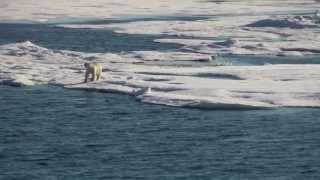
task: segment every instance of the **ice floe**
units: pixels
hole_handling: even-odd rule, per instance
[[[264,15],[238,16],[240,17],[228,16],[221,16],[202,20],[186,21],[168,21],[164,20],[148,21],[138,21],[122,23],[104,24],[84,24],[78,25],[72,24],[58,25],[67,28],[81,28],[104,29],[113,30],[118,33],[152,35],[163,35],[167,37],[156,39],[155,42],[163,43],[171,43],[183,45],[183,49],[189,51],[196,53],[213,55],[218,54],[237,54],[260,55],[285,56],[298,56],[314,54],[319,54],[320,50],[318,30],[319,25],[317,16],[309,13],[305,15]]]
[[[175,16],[184,15],[188,16],[197,15],[209,15],[213,16],[220,15],[228,15],[232,14],[236,15],[247,14],[268,13],[292,11],[302,11],[307,8],[313,10],[319,7],[313,0],[284,0],[264,0],[254,1],[250,0],[234,1],[225,1],[224,3],[213,1],[183,0],[108,0],[67,0],[69,1],[61,0],[31,1],[18,0],[1,0],[0,5],[1,11],[0,16],[0,20],[16,21],[27,20],[42,22],[56,22],[56,19],[65,20],[76,18],[90,19],[95,18],[108,18],[125,16],[128,17],[155,16]]]
[[[320,107],[319,89],[320,85],[320,65],[301,64],[297,65],[234,66],[219,63],[220,54],[283,56],[298,56],[302,58],[308,55],[316,55],[320,53],[319,21],[319,4],[312,0],[256,1],[227,1],[223,3],[212,1],[178,0],[174,1],[166,0],[116,0],[96,0],[92,1],[84,0],[13,1],[3,0],[0,4],[1,9],[0,20],[6,22],[25,20],[36,21],[42,23],[53,23],[57,26],[69,28],[107,29],[119,33],[149,35],[159,35],[155,42],[181,44],[182,48],[169,51],[140,51],[117,53],[88,53],[48,49],[29,42],[0,45],[0,84],[16,86],[46,84],[62,86],[66,88],[129,94],[141,102],[182,107],[191,107],[213,109],[247,109],[285,107]],[[104,70],[102,79],[96,82],[84,83],[84,69],[82,65],[86,62],[96,62],[102,64]],[[92,19],[124,18],[134,20],[102,24],[88,21]],[[181,20],[178,16],[192,16],[194,15],[204,18],[185,20]],[[174,18],[153,19],[143,20],[143,17],[169,16]],[[73,23],[76,19],[88,22],[85,24]],[[193,65],[183,65],[187,62]]]
[[[298,16],[282,18],[266,19],[260,20],[256,22],[246,25],[248,27],[267,27],[286,28],[298,29],[307,28],[312,28],[317,27],[318,18],[315,14],[315,16]]]
[[[210,67],[206,66],[194,67],[160,66],[141,63],[134,63],[138,61],[147,62],[154,58],[151,52],[138,52],[114,54],[108,53],[92,53],[92,54],[76,52],[53,50],[47,49],[28,42],[9,44],[0,46],[0,83],[17,86],[24,85],[49,84],[63,86],[68,88],[108,92],[124,93],[134,96],[141,102],[182,107],[189,107],[213,109],[249,109],[283,107],[320,107],[319,89],[320,85],[320,65],[277,65],[255,66],[228,66]],[[83,62],[93,61],[101,63],[104,69],[102,80],[83,84],[84,76]],[[173,56],[169,53],[163,60],[177,57],[178,62],[181,56],[177,55]],[[182,56],[187,58],[192,54],[182,54]],[[156,60],[159,55],[155,53]],[[199,58],[196,53],[195,58]]]

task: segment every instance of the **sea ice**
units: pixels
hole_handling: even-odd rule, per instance
[[[151,35],[165,35],[167,38],[160,38],[154,41],[161,43],[171,43],[183,45],[183,49],[196,53],[205,54],[237,54],[260,55],[285,56],[297,56],[313,54],[320,54],[318,30],[318,21],[314,15],[303,15],[299,16],[293,15],[272,15],[268,16],[264,15],[247,15],[238,17],[230,16],[221,16],[202,20],[188,21],[173,21],[169,20],[155,21],[137,21],[126,23],[102,24],[97,25],[93,24],[86,24],[78,25],[72,24],[58,25],[67,28],[81,28],[104,29],[113,30],[118,33]]]
[[[0,45],[0,80],[1,84],[20,85],[49,84],[63,86],[67,88],[123,93],[132,95],[142,102],[182,107],[191,107],[213,109],[225,108],[232,109],[270,108],[277,107],[320,107],[319,89],[320,85],[320,65],[277,65],[255,66],[187,67],[166,66],[166,67],[141,63],[134,63],[135,61],[150,61],[149,52],[134,52],[126,54],[96,53],[91,54],[76,52],[52,50],[40,47],[30,42]],[[105,70],[101,81],[87,83],[83,83],[84,77],[83,63],[88,61],[87,56],[94,56],[95,61],[101,63]],[[137,58],[137,53],[142,55]],[[106,57],[112,57],[112,61]],[[20,54],[21,50],[25,53]]]
[[[120,33],[149,35],[160,35],[156,42],[182,44],[183,48],[172,51],[141,51],[117,53],[88,53],[48,49],[29,42],[0,45],[0,83],[15,86],[25,85],[48,84],[62,86],[68,88],[121,93],[132,95],[142,102],[182,107],[191,107],[213,109],[225,108],[232,109],[272,108],[277,107],[320,107],[319,89],[320,85],[320,65],[301,64],[297,65],[234,66],[206,66],[202,65],[194,66],[181,64],[186,61],[199,64],[204,61],[215,61],[210,57],[215,57],[220,54],[238,54],[280,56],[295,56],[316,55],[320,53],[319,16],[316,10],[320,8],[320,4],[312,0],[302,0],[235,1],[229,1],[222,3],[211,1],[179,0],[174,1],[166,0],[161,1],[157,0],[96,0],[92,1],[84,0],[49,0],[45,1],[1,0],[0,5],[1,9],[0,20],[4,22],[16,22],[35,21],[39,23],[50,23],[67,28],[80,28],[107,29]],[[96,62],[102,64],[104,70],[102,79],[96,82],[84,83],[84,69],[82,65],[86,62]],[[141,18],[130,22],[104,24],[90,23],[90,19],[99,20],[114,18],[125,18]],[[171,18],[159,20],[142,19],[151,16],[166,16]],[[204,17],[201,19],[180,20],[179,16],[191,16]],[[87,21],[87,24],[69,23],[77,20]]]
[[[54,0],[36,1],[14,0],[1,0],[0,5],[1,11],[0,16],[0,20],[13,21],[19,21],[26,20],[42,22],[56,22],[57,19],[60,20],[76,18],[81,19],[130,17],[165,16],[184,16],[201,15],[206,16],[229,15],[258,14],[267,14],[276,12],[281,13],[291,11],[300,12],[306,9],[311,10],[315,10],[320,6],[312,0],[283,0],[264,0],[254,1],[250,0],[232,1],[227,1],[223,3],[212,1],[184,0],[107,0],[109,1],[103,0]]]

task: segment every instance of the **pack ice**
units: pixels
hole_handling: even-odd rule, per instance
[[[152,35],[164,35],[174,38],[159,38],[154,41],[161,43],[173,43],[183,45],[184,50],[205,54],[224,54],[247,55],[260,55],[283,56],[296,56],[311,55],[320,53],[320,39],[318,33],[320,18],[320,12],[315,10],[310,13],[304,13],[304,15],[242,15],[238,17],[230,16],[221,16],[200,20],[189,21],[175,20],[136,21],[132,22],[108,24],[80,24],[82,25],[66,24],[60,26],[70,28],[81,28],[104,29],[113,30],[118,33]]]
[[[62,86],[66,88],[122,93],[131,95],[141,102],[182,107],[191,107],[213,109],[246,109],[288,107],[320,107],[319,89],[320,81],[320,65],[303,64],[295,65],[233,66],[217,63],[210,57],[221,54],[277,56],[299,56],[303,59],[306,55],[319,55],[320,51],[319,24],[320,20],[319,3],[313,0],[265,0],[253,1],[249,0],[233,1],[159,0],[91,0],[48,0],[44,1],[2,0],[0,4],[1,9],[0,20],[24,22],[25,20],[49,23],[56,23],[65,28],[87,28],[112,30],[118,33],[151,35],[164,35],[154,41],[161,43],[172,43],[184,45],[181,49],[169,52],[151,51],[142,51],[119,53],[87,53],[48,49],[29,42],[0,45],[0,83],[15,86],[45,84]],[[125,17],[153,17],[155,16],[183,16],[190,17],[197,16],[204,17],[196,20],[162,19],[145,21],[141,19],[130,22],[106,24],[101,23],[73,24],[61,23],[71,18],[90,20]],[[97,62],[102,64],[104,69],[102,80],[84,84],[84,62]],[[184,61],[191,61],[196,64],[205,61],[210,62],[211,66],[183,66]]]
[[[86,53],[58,50],[52,50],[41,47],[29,42],[0,45],[0,83],[17,86],[24,85],[46,84],[62,86],[68,88],[121,93],[132,95],[142,102],[181,107],[190,107],[212,109],[249,109],[283,107],[320,107],[320,65],[276,65],[254,66],[187,66],[160,66],[147,63],[155,58],[159,61],[179,61],[182,57],[193,61],[204,58],[197,53],[168,53],[136,52],[115,54],[109,53]],[[83,63],[90,61],[101,63],[104,69],[102,80],[97,82],[83,83],[84,77]]]

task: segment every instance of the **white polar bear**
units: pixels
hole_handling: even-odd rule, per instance
[[[100,80],[102,72],[102,66],[100,64],[94,63],[85,63],[84,66],[86,68],[85,77],[85,82],[84,80],[85,84],[88,80],[90,74],[92,75],[91,80],[92,81]]]

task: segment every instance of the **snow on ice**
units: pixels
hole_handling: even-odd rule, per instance
[[[62,86],[68,88],[123,93],[131,95],[141,102],[182,107],[191,107],[211,109],[247,109],[285,107],[320,107],[320,65],[308,64],[283,65],[245,66],[233,66],[225,64],[218,64],[207,66],[185,66],[179,63],[186,61],[195,63],[212,62],[219,54],[283,56],[298,56],[302,58],[308,55],[318,55],[320,51],[319,22],[319,3],[312,0],[269,1],[228,1],[221,3],[210,1],[178,0],[174,1],[142,0],[112,0],[108,1],[100,0],[89,1],[85,0],[26,1],[18,0],[14,1],[4,0],[0,2],[1,11],[0,20],[4,22],[22,22],[31,21],[41,23],[54,23],[58,26],[66,28],[81,28],[104,29],[112,30],[118,33],[151,35],[166,35],[153,40],[160,43],[172,43],[184,45],[181,49],[174,51],[139,51],[118,53],[89,53],[46,49],[30,42],[15,43],[0,45],[0,83],[15,86],[45,84]],[[152,16],[199,16],[203,19],[187,20],[172,19],[168,20],[135,20],[128,22],[105,24],[90,24],[90,19],[99,20],[110,18],[138,18]],[[94,60],[102,65],[104,69],[102,80],[97,82],[83,83],[84,77],[84,71],[83,64]],[[76,19],[86,21],[86,24],[78,24],[67,23]]]
[[[173,106],[205,108],[211,109],[224,108],[229,108],[233,109],[243,108],[247,109],[256,108],[289,107],[320,107],[319,91],[320,83],[320,65],[277,65],[255,66],[231,66],[189,67],[162,66],[150,65],[142,63],[133,63],[138,60],[135,54],[114,54],[106,53],[88,54],[77,52],[55,50],[55,51],[40,47],[30,42],[4,45],[0,46],[0,57],[1,61],[0,70],[0,80],[1,84],[20,85],[49,84],[63,86],[67,88],[94,90],[105,92],[113,92],[129,94],[143,102]],[[86,56],[95,56],[95,62],[101,63],[105,69],[102,80],[97,82],[83,83],[84,74],[83,63],[88,61]],[[145,61],[140,57],[148,57],[148,51],[145,56],[140,56],[139,61]],[[111,56],[113,62],[109,61]],[[146,62],[151,60],[147,58]]]

